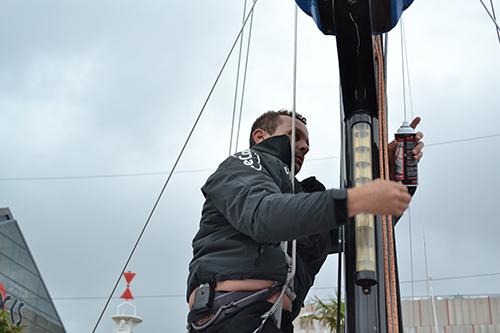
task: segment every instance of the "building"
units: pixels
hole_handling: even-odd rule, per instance
[[[402,299],[401,302],[404,332],[411,333],[500,333],[500,295],[480,296],[455,296],[435,297],[433,306],[432,298],[422,297],[411,299]],[[314,312],[313,304],[308,304],[302,309],[301,314],[294,322],[296,333],[326,333],[331,331],[328,328],[321,325],[318,321],[304,320],[302,316]]]
[[[12,324],[25,326],[24,333],[66,333],[65,329],[58,314],[31,253],[22,234],[18,224],[8,208],[0,208],[0,308],[6,309],[10,314]]]
[[[456,296],[434,297],[434,307],[431,299],[426,297],[402,300],[403,321],[405,328],[405,332],[416,333],[429,333],[436,332],[436,325],[439,332],[452,333],[495,333],[500,332],[500,295],[463,296],[457,295]]]

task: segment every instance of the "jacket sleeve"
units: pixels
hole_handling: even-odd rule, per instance
[[[335,228],[326,232],[314,234],[308,237],[298,239],[297,242],[298,251],[303,258],[304,264],[308,266],[308,272],[311,276],[311,280],[318,273],[328,254],[336,253],[339,252],[339,246],[338,241],[339,233],[339,229]],[[322,192],[326,191],[325,186],[314,177],[310,177],[299,183],[303,191],[308,193],[317,192]]]
[[[347,221],[347,192],[343,190],[328,190],[324,192],[290,194],[281,192],[279,186],[262,165],[252,164],[247,164],[231,156],[207,181],[202,190],[206,198],[212,202],[220,213],[238,230],[259,242],[263,243],[285,241],[329,231],[336,228]]]
[[[298,242],[300,247],[302,245],[304,253],[310,252],[314,256],[316,257],[339,252],[339,245],[338,241],[339,235],[339,228],[334,229],[323,233],[313,235],[305,239],[299,239]],[[318,192],[322,192],[326,191],[326,187],[313,176],[311,176],[299,182],[302,191],[307,193]],[[310,258],[309,262],[313,262],[315,258]],[[317,249],[313,251],[307,251],[311,248]]]

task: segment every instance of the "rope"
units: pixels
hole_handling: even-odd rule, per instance
[[[295,165],[296,149],[296,107],[297,85],[297,56],[298,34],[298,7],[296,4],[295,8],[294,27],[294,50],[293,73],[293,95],[292,118],[292,131],[291,146],[292,150],[291,163],[291,175],[292,191],[295,195],[295,179],[296,169]],[[296,269],[296,253],[297,241],[293,239],[292,244],[292,256],[291,279],[291,284],[293,288],[293,279],[295,275]]]
[[[292,240],[292,254],[290,258],[288,254],[288,241],[284,241],[280,243],[280,247],[284,252],[287,259],[291,259],[289,269],[285,283],[283,286],[279,296],[269,311],[263,315],[263,319],[259,327],[252,332],[256,333],[261,332],[265,324],[270,317],[274,316],[277,328],[280,329],[281,327],[282,307],[285,294],[288,287],[293,285],[293,281],[296,270],[296,240]],[[295,157],[296,151],[295,147],[296,139],[296,92],[297,70],[297,46],[298,6],[295,4],[294,21],[294,43],[293,66],[293,95],[292,118],[292,128],[290,141],[291,145],[291,162],[290,179],[292,187],[292,193],[295,193]]]
[[[252,12],[250,21],[249,30],[248,40],[246,53],[246,57],[244,71],[242,90],[240,104],[239,116],[236,137],[235,152],[238,151],[239,136],[240,132],[242,114],[243,110],[243,106],[246,88],[247,73],[248,67],[250,48],[252,34],[253,26],[253,20],[254,16]]]
[[[94,333],[98,327],[101,320],[112,298],[112,297],[118,286],[122,276],[126,269],[152,217],[175,170],[199,121],[211,97],[236,45],[241,35],[250,15],[248,15],[243,24],[220,70],[216,79],[213,84],[193,125],[169,174],[157,198],[135,243],[126,261],[106,302],[92,331]],[[254,0],[253,4],[250,10],[251,14],[258,0]]]
[[[241,38],[240,41],[239,51],[238,58],[237,71],[235,89],[233,104],[232,120],[231,125],[231,131],[229,143],[229,155],[233,154],[232,153],[232,146],[233,138],[234,124],[236,113],[236,107],[238,94],[239,82],[240,68],[242,52],[243,42],[243,38]],[[244,0],[242,23],[242,26],[244,22],[246,14],[247,0]]]
[[[382,130],[383,121],[382,110],[385,106],[383,102],[384,96],[382,89],[383,81],[381,83],[380,76],[381,69],[380,64],[381,56],[379,48],[378,36],[374,38],[374,44],[375,58],[377,66],[378,100],[378,113],[379,121],[378,134],[381,141],[379,145],[383,146],[383,128]],[[390,286],[389,269],[389,256],[387,235],[388,237],[387,228],[387,220],[385,216],[382,216],[382,234],[383,252],[384,274],[384,280],[386,289]],[[387,316],[387,325],[388,333],[392,333],[394,330],[394,326],[391,314],[392,312],[392,303],[390,300],[390,295],[387,293],[385,300],[386,300]],[[383,150],[379,149],[379,164],[382,169],[381,172],[381,178],[385,179],[385,173],[383,172],[384,164]]]
[[[380,74],[382,70],[380,63],[382,58],[381,52],[379,48],[380,44],[377,35],[374,39],[374,44],[375,58],[377,66],[378,100],[378,113],[379,121],[378,134],[381,141],[379,146],[383,146],[383,115],[382,111],[385,107],[384,101],[385,95],[382,87],[384,81],[380,79]],[[389,266],[388,236],[387,227],[388,222],[386,217],[382,215],[382,232],[383,252],[384,274],[384,280],[386,289],[390,287]],[[387,311],[387,325],[388,333],[394,332],[394,325],[391,314],[393,312],[392,307],[392,303],[390,300],[390,293],[387,293],[385,298]],[[379,164],[381,168],[381,178],[385,179],[383,150],[379,149]]]
[[[397,294],[397,286],[395,254],[395,247],[392,220],[392,216],[382,216],[382,228],[384,267],[384,274],[386,290],[387,322],[389,333],[399,333],[398,303]],[[377,67],[378,109],[380,146],[382,147],[379,151],[379,160],[381,168],[381,179],[390,179],[389,167],[388,148],[387,114],[385,90],[384,71],[384,58],[382,48],[382,37],[379,35],[374,37],[374,43],[375,59]]]
[[[342,255],[345,250],[343,247],[344,243],[343,238],[344,227],[342,225],[339,229],[338,248],[338,265],[337,288],[337,306],[336,317],[337,319],[336,332],[341,333],[341,301],[342,297],[341,293],[342,287],[341,289],[342,281]]]

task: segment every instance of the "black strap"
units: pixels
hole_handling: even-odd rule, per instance
[[[281,289],[282,285],[280,284],[276,284],[268,288],[256,291],[240,291],[223,293],[222,295],[216,295],[213,301],[213,305],[209,310],[202,313],[195,311],[190,311],[188,315],[188,328],[197,331],[202,330],[214,324],[234,315],[241,310],[252,304],[266,300]],[[202,321],[201,325],[196,323]]]

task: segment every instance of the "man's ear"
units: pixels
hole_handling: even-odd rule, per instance
[[[264,130],[259,128],[256,128],[252,133],[252,137],[256,144],[258,144],[270,137],[270,134]]]

